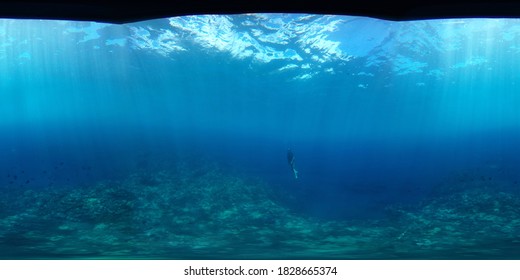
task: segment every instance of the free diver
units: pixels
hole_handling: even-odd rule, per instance
[[[293,172],[295,179],[298,179],[298,171],[295,169],[294,164],[294,155],[290,148],[289,150],[288,148],[287,156],[288,162]]]

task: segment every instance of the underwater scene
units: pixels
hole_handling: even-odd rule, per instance
[[[187,15],[121,25],[75,21],[0,19],[0,259],[440,259],[520,259],[520,19],[446,19],[396,22],[364,17],[298,14]]]

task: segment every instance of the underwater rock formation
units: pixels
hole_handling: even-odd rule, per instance
[[[14,259],[55,258],[61,259],[76,258],[245,259],[393,259],[520,258],[520,198],[515,194],[500,190],[498,186],[480,182],[457,187],[449,186],[452,191],[433,196],[417,205],[388,207],[388,219],[355,221],[326,221],[300,215],[278,201],[275,194],[263,182],[246,180],[237,175],[226,173],[213,166],[199,169],[181,168],[176,171],[162,171],[135,174],[122,181],[100,182],[92,186],[78,187],[50,187],[39,189],[19,189],[3,192],[0,196],[0,258]],[[143,177],[152,180],[154,184],[143,183]]]

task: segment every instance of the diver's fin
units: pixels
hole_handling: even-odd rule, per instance
[[[293,168],[293,172],[296,180],[297,178],[298,180],[298,171],[294,169]]]

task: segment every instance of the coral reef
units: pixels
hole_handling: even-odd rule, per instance
[[[5,189],[0,196],[0,259],[51,258],[57,259],[84,258],[211,259],[386,259],[520,258],[520,197],[499,188],[500,182],[465,182],[463,186],[446,186],[450,191],[440,192],[418,205],[405,207],[398,206],[388,207],[388,218],[384,220],[350,221],[323,221],[300,215],[281,204],[268,186],[258,181],[245,179],[221,170],[215,166],[196,168],[182,166],[175,170],[136,173],[122,181],[100,182],[91,186]]]
[[[442,195],[433,197],[412,208],[391,208],[392,217],[399,234],[396,239],[396,252],[409,253],[414,251],[419,258],[428,258],[428,255],[439,256],[450,259],[455,258],[471,259],[476,258],[518,259],[520,255],[520,197],[506,188],[509,182],[497,182],[474,181],[470,182],[460,182],[458,186],[448,185],[450,192],[444,190]]]

